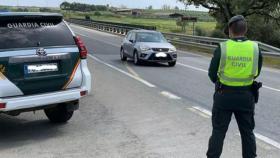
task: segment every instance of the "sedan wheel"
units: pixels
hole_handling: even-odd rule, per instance
[[[134,52],[133,59],[134,64],[137,65],[141,65],[142,64],[142,60],[140,58],[139,60],[138,53],[136,52]]]
[[[120,57],[122,61],[126,61],[127,59],[127,58],[124,54],[124,50],[122,48],[120,52]]]
[[[140,64],[138,56],[138,53],[136,52],[135,51],[133,57],[134,61],[133,59],[135,65],[139,65]]]
[[[172,61],[174,62],[168,62],[168,64],[170,67],[174,67],[176,65],[176,61]]]

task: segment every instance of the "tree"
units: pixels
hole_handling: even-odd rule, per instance
[[[29,12],[28,8],[24,8],[23,12],[24,11],[25,12]]]
[[[98,16],[98,17],[102,15],[99,11],[95,11],[97,12],[94,12],[94,16]]]
[[[153,8],[153,6],[151,4],[149,7],[148,5],[148,10],[152,10]]]
[[[47,8],[40,8],[39,11],[42,12],[51,12],[51,9]]]
[[[176,6],[175,5],[174,10],[178,11],[180,9],[178,8],[180,7]]]
[[[186,5],[194,5],[198,6],[200,5],[208,9],[209,9],[210,14],[216,18],[218,22],[226,24],[232,16],[239,14],[240,14],[244,16],[244,17],[248,17],[254,15],[262,16],[263,17],[268,20],[272,20],[276,21],[280,24],[280,15],[278,14],[273,13],[274,11],[279,10],[279,0],[227,0],[178,0],[184,3]]]
[[[60,8],[63,10],[70,10],[71,5],[72,4],[66,1],[65,1],[60,4]]]
[[[171,10],[171,9],[170,5],[164,4],[162,7],[163,10]]]
[[[217,25],[216,30],[213,31],[211,36],[220,37],[224,36],[222,29],[226,26],[230,18],[235,15],[240,14],[247,18],[248,23],[248,27],[249,27],[247,35],[249,38],[271,44],[272,45],[280,47],[280,1],[278,0],[219,0],[178,0],[186,5],[186,6],[191,5],[202,6],[209,9],[209,13],[218,21]]]
[[[81,11],[82,12],[97,11],[104,11],[108,10],[108,7],[104,5],[93,5],[80,3],[72,2],[74,3],[63,2],[62,4],[61,2],[60,8],[63,10]]]

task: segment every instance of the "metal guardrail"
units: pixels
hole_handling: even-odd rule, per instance
[[[203,48],[212,50],[213,49],[217,48],[220,42],[226,41],[227,39],[198,36],[193,36],[180,34],[172,33],[163,33],[164,36],[173,43],[183,45],[188,45]],[[131,30],[139,29],[143,29],[143,27],[135,27],[127,26],[124,24],[120,25],[116,23],[102,23],[94,21],[87,20],[81,19],[67,19],[68,22],[93,28],[97,30],[108,32],[121,35],[125,35]],[[280,56],[280,49],[267,44],[261,43],[263,42],[258,42],[263,54],[265,55],[276,56]],[[150,28],[145,28],[148,29]]]
[[[220,42],[223,42],[229,39],[217,38],[215,38],[199,36],[194,36],[186,35],[171,33],[163,33],[167,39],[175,43],[180,44],[190,45],[204,48],[209,49],[216,49]],[[261,49],[263,54],[265,55],[280,56],[280,49],[276,47],[260,42],[257,41]]]
[[[93,28],[97,30],[103,31],[120,34],[122,35],[126,35],[130,30],[141,29],[152,30],[156,30],[156,27],[150,26],[135,25],[125,24],[118,23],[104,22],[89,20],[80,19],[76,19],[70,18],[72,19],[67,19],[66,21],[77,24]]]

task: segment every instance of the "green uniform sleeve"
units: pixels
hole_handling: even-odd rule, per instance
[[[214,52],[214,56],[213,56],[209,67],[208,74],[208,75],[210,79],[213,83],[216,83],[218,79],[218,73],[217,75],[219,67],[219,66],[221,55],[220,45]]]
[[[259,53],[259,57],[258,68],[258,75],[254,78],[256,78],[260,75],[263,63],[263,58],[261,50]]]

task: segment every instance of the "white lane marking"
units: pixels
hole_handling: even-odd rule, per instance
[[[130,73],[137,77],[139,77],[138,73],[136,73],[128,64],[126,60],[124,63],[124,64],[126,68],[127,68]]]
[[[208,110],[198,106],[195,106],[191,107],[207,115],[208,116],[212,116],[212,112]]]
[[[264,88],[275,91],[280,92],[280,90],[278,89],[277,89],[263,85]]]
[[[202,113],[202,112],[197,110],[192,107],[188,108],[186,108],[192,112],[197,114],[205,118],[210,118],[210,116],[209,116],[204,113]]]
[[[200,71],[207,73],[208,73],[208,71],[203,69],[188,65],[180,63],[177,63],[178,65],[189,68]],[[280,92],[280,89],[273,88],[265,85],[263,85],[263,88],[265,88],[273,91]]]
[[[207,73],[208,71],[203,69],[192,66],[181,63],[177,63],[178,65],[189,68],[200,71],[205,72]]]
[[[262,141],[279,149],[280,149],[280,143],[277,142],[269,138],[258,133],[255,133],[256,138],[257,138]]]
[[[280,149],[280,143],[276,142],[276,141],[269,138],[258,133],[255,133],[256,138],[266,143],[279,149]],[[194,110],[191,110],[192,108],[199,111],[205,114],[209,117],[212,116],[212,112],[201,107],[195,106],[194,106],[191,108],[188,109],[192,111]],[[239,133],[238,135],[240,135]]]
[[[156,86],[150,83],[149,82],[142,79],[133,75],[122,70],[118,68],[103,61],[99,59],[94,56],[89,54],[89,58],[90,57],[95,60],[98,61],[98,62],[103,64],[113,69],[126,75],[127,76],[132,78],[144,84],[149,87],[153,88],[157,87]]]
[[[170,99],[180,100],[182,98],[180,97],[179,97],[171,93],[166,91],[162,91],[160,94]]]
[[[110,45],[116,47],[120,47],[120,45],[109,43],[111,42],[104,42],[106,41],[96,39],[91,37],[87,35],[81,34],[83,33],[75,32],[77,34],[91,39],[97,41]]]

